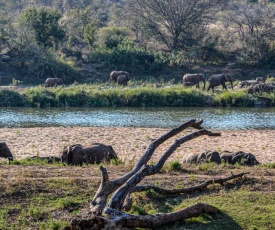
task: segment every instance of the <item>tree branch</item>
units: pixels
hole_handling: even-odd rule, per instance
[[[245,175],[249,174],[249,172],[244,172],[234,175],[232,175],[228,177],[210,180],[204,182],[198,185],[189,187],[187,188],[174,189],[168,190],[170,189],[165,189],[155,186],[150,185],[140,186],[134,187],[131,191],[131,193],[137,192],[141,192],[149,190],[153,190],[163,195],[175,195],[185,193],[191,193],[197,191],[201,191],[211,184],[215,184],[217,183],[221,185],[222,185],[226,182],[233,179],[242,177]]]
[[[110,218],[106,218],[101,216],[93,216],[92,218],[82,219],[73,219],[71,222],[71,227],[65,228],[66,229],[93,229],[97,230],[102,229],[110,229],[135,228],[137,227],[154,229],[162,225],[184,220],[189,218],[198,216],[204,213],[208,213],[211,214],[216,213],[219,209],[207,204],[199,203],[194,205],[180,210],[176,212],[165,214],[164,213],[151,215],[146,215],[142,216],[138,215],[132,215],[123,213],[116,210],[114,211],[110,211],[111,213],[115,213],[115,216],[111,216]]]
[[[211,132],[204,130],[201,126],[204,120],[199,120],[197,123],[195,119],[193,119],[187,122],[186,122],[180,126],[171,130],[159,138],[152,142],[148,147],[144,154],[137,163],[131,171],[123,176],[113,181],[102,179],[100,186],[93,199],[90,204],[91,212],[96,214],[100,214],[105,207],[107,198],[111,194],[116,190],[141,169],[151,158],[156,148],[167,140],[189,127],[192,127],[196,129],[202,130],[200,135],[206,134],[210,134]],[[192,135],[192,134],[186,135],[186,140],[184,139],[182,143],[189,140],[187,137]],[[108,170],[102,167],[100,171],[106,171],[106,175]],[[121,209],[123,203],[118,205]],[[197,134],[193,134],[195,138]],[[172,154],[171,149],[169,154]],[[176,147],[180,145],[175,144]],[[123,200],[124,201],[126,194]]]

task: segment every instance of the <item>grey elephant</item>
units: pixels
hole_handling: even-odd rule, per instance
[[[129,73],[126,71],[112,71],[110,74],[110,79],[115,82],[117,82],[118,76],[121,75],[126,75],[129,79]]]
[[[46,86],[44,87],[51,87],[64,84],[63,79],[61,78],[47,78],[45,81],[44,85]]]
[[[119,75],[117,79],[117,81],[118,85],[122,85],[126,86],[129,80],[128,76],[126,75]]]
[[[5,158],[6,158],[9,160],[9,164],[11,160],[12,162],[13,160],[14,159],[12,154],[10,150],[5,142],[0,142],[0,157]]]
[[[205,85],[206,79],[205,75],[200,73],[190,74],[188,73],[183,76],[183,85],[187,86],[191,86],[196,85],[197,88],[199,88],[199,83],[202,82],[204,83],[203,89],[205,89]]]
[[[80,144],[70,145],[64,148],[60,155],[61,161],[62,163],[66,163],[70,165],[83,165],[84,163],[91,164],[98,164],[102,162],[110,162],[111,159],[116,159],[118,158],[116,153],[112,147],[112,146],[99,143],[95,143],[88,147],[84,147]]]
[[[207,90],[208,92],[211,87],[213,92],[214,92],[214,87],[221,85],[223,86],[223,89],[227,90],[227,88],[225,84],[225,82],[230,82],[232,89],[233,90],[234,90],[233,88],[233,84],[232,80],[230,76],[224,73],[220,74],[215,74],[210,76],[208,80],[209,84],[209,85]]]
[[[214,163],[221,164],[221,160],[219,152],[215,151],[208,151],[204,152],[200,154],[199,155],[197,159],[197,162],[200,163],[204,163],[204,162],[208,163],[212,162]]]
[[[232,164],[234,164],[239,163],[240,165],[249,166],[254,166],[259,164],[259,163],[256,159],[256,158],[253,154],[249,153],[246,153],[242,151],[237,152],[233,157],[232,160]]]

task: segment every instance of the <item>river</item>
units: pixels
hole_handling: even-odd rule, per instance
[[[186,107],[180,108],[160,107],[162,108],[49,108],[45,109],[31,108],[0,108],[0,127],[34,127],[57,126],[102,126],[131,127],[157,127],[168,128],[177,126],[191,119],[197,119],[204,118],[204,128],[233,130],[236,129],[275,129],[275,108],[201,108],[190,108]]]

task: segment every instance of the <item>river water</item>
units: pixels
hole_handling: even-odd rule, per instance
[[[159,108],[49,108],[45,109],[31,108],[0,108],[0,127],[29,127],[62,126],[105,126],[128,127],[157,127],[168,128],[175,127],[191,119],[198,119],[203,118],[204,122],[202,127],[214,129],[225,129],[229,130],[236,129],[275,129],[275,108],[192,108],[185,107],[181,108]]]

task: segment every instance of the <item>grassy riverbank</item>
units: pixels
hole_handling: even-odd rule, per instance
[[[265,106],[275,106],[275,93],[265,93],[261,95],[256,94],[252,95],[247,93],[247,89],[241,89],[233,91],[230,89],[227,91],[218,90],[213,93],[201,89],[191,88],[185,88],[180,84],[174,85],[164,84],[146,83],[138,82],[138,84],[131,84],[127,87],[120,87],[114,84],[94,84],[72,85],[66,87],[46,88],[42,86],[24,88],[20,87],[6,88],[0,91],[0,106],[12,106],[35,107],[121,107],[125,106],[134,107],[153,107],[172,106],[176,107],[193,106],[205,107],[216,106],[227,106],[248,107],[252,106],[262,97],[266,98]]]

